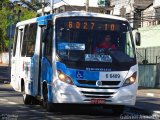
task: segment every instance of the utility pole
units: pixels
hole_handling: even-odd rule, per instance
[[[9,32],[10,33],[9,36],[9,66],[11,66],[11,47],[12,33],[12,24],[13,16],[9,16],[10,25]]]
[[[45,0],[42,0],[42,16],[44,16],[45,3]]]
[[[51,14],[55,13],[54,12],[54,0],[51,0],[50,4],[51,2]]]
[[[88,12],[89,8],[89,0],[86,0],[86,12]]]
[[[7,19],[9,20],[10,24],[9,29],[8,33],[9,32],[8,38],[9,36],[9,44],[8,48],[9,56],[9,66],[11,66],[11,43],[13,36],[13,24],[12,24],[14,17],[14,15],[7,15]],[[8,7],[14,8],[14,4],[12,3],[7,4],[10,6]],[[20,18],[19,17],[19,19],[20,19]]]

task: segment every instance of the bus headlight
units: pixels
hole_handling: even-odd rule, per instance
[[[131,77],[127,78],[123,84],[122,88],[123,87],[129,85],[130,85],[136,82],[137,72],[135,72]]]
[[[60,71],[58,71],[58,76],[59,80],[61,80],[63,82],[73,85],[73,82],[71,78]]]

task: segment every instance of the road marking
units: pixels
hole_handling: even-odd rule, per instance
[[[2,102],[7,101],[8,104],[19,104],[15,102],[10,102],[6,99],[0,99],[0,101],[4,101]]]
[[[152,93],[148,93],[145,95],[152,97],[154,97],[154,94]]]
[[[4,103],[4,102],[8,104],[15,105],[19,103],[13,102],[12,102],[7,99],[0,98],[0,101]],[[5,86],[8,86],[6,83]],[[0,85],[1,87],[1,83]]]
[[[22,105],[21,105],[18,107],[26,109],[27,108],[29,107]]]
[[[13,104],[14,105],[19,103],[13,102],[6,102],[9,104]]]
[[[0,99],[0,101],[9,101],[6,99]]]
[[[152,111],[155,113],[160,114],[160,111]]]

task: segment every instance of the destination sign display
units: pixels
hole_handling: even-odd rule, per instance
[[[75,18],[77,19],[72,18],[68,19],[64,19],[60,18],[62,19],[58,20],[58,25],[59,23],[62,28],[72,29],[76,29],[91,30],[99,30],[112,31],[116,31],[120,29],[120,25],[117,23],[112,22],[108,22],[107,19],[102,21],[100,18],[92,19],[86,19],[78,18],[80,19]]]

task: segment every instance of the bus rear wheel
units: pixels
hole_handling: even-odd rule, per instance
[[[25,85],[20,86],[22,87],[23,99],[24,104],[29,105],[33,105],[38,103],[36,99],[32,96],[25,93]]]
[[[23,94],[23,100],[24,104],[29,105],[33,104],[33,100],[32,96],[31,96],[27,94]]]

